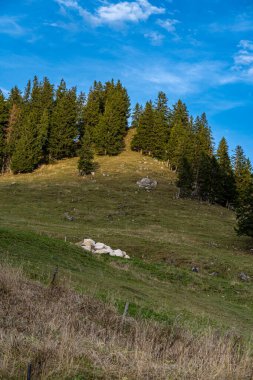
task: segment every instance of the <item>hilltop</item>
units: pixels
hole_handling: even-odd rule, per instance
[[[253,290],[251,281],[242,282],[238,276],[242,272],[253,278],[251,246],[249,238],[238,238],[234,230],[235,217],[233,212],[222,207],[176,197],[175,173],[169,171],[165,163],[129,150],[130,135],[127,136],[125,152],[115,157],[96,157],[97,170],[94,176],[80,177],[77,172],[77,158],[63,160],[51,165],[43,166],[31,174],[5,175],[0,178],[1,219],[0,238],[0,261],[22,268],[29,278],[48,284],[55,266],[59,266],[59,278],[65,278],[73,289],[114,305],[118,312],[122,313],[126,302],[130,302],[129,313],[132,317],[171,324],[176,320],[183,327],[197,332],[210,326],[224,330],[229,328],[243,335],[252,327]],[[132,258],[127,262],[115,258],[91,256],[73,244],[86,237],[104,242],[111,246],[125,250]],[[158,180],[158,187],[150,192],[139,189],[135,182],[145,176]],[[63,217],[65,212],[74,217],[72,222]],[[194,265],[200,269],[198,273],[191,272]]]

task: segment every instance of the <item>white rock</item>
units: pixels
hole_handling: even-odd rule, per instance
[[[130,256],[126,254],[124,257],[126,259],[130,259]]]
[[[116,256],[113,250],[111,250],[113,251],[109,253],[110,256],[115,257]]]
[[[103,249],[107,251],[107,253],[108,253],[111,254],[109,253],[113,252],[113,250],[110,246],[106,246],[106,244]]]
[[[119,249],[115,250],[114,249],[114,253],[116,257],[124,257],[123,252]]]
[[[103,243],[97,242],[94,247],[96,251],[97,250],[100,250],[104,248],[105,246]]]
[[[108,250],[104,249],[99,249],[101,250],[95,250],[94,253],[97,254],[108,254],[109,253]]]
[[[83,243],[81,244],[85,246],[91,246],[89,247],[95,246],[95,241],[91,239],[84,239]]]
[[[91,252],[92,251],[92,247],[88,246],[86,246],[82,245],[81,247],[85,250]]]

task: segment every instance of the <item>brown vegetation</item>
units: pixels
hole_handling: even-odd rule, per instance
[[[222,335],[209,330],[204,333],[196,335],[181,329],[175,325],[171,327],[127,317],[122,323],[122,318],[113,307],[87,296],[78,294],[71,290],[59,285],[46,287],[25,278],[21,271],[5,266],[0,266],[0,379],[23,379],[25,375],[28,363],[32,363],[32,379],[195,379],[252,379],[253,366],[249,350],[238,337],[230,335]]]

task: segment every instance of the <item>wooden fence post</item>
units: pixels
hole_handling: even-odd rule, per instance
[[[126,302],[124,310],[122,317],[122,322],[124,322],[124,320],[126,317],[128,312],[129,306],[129,302]]]
[[[27,380],[31,380],[31,376],[32,368],[31,362],[29,365],[28,363],[27,374]]]
[[[56,279],[58,272],[58,268],[59,270],[58,266],[56,266],[53,273],[51,282],[51,286],[54,286],[55,284]]]

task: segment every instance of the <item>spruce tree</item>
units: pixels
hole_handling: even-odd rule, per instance
[[[244,235],[248,236],[253,237],[253,182],[251,177],[251,181],[248,181],[245,185],[243,189],[240,194],[240,201],[236,210],[237,224],[236,230],[239,236],[240,235]]]
[[[82,131],[81,135],[83,135],[85,130],[88,130],[92,140],[94,143],[94,132],[98,125],[101,116],[103,115],[105,106],[105,101],[104,90],[103,86],[101,82],[97,82],[95,81],[89,92],[88,96],[87,101],[83,110],[83,126],[84,130]]]
[[[200,157],[199,168],[199,172],[198,179],[196,184],[195,193],[200,199],[208,202],[213,203],[217,202],[217,198],[220,191],[219,187],[220,185],[220,171],[218,162],[214,156],[211,157],[204,153],[202,153]]]
[[[237,146],[235,150],[235,154],[233,157],[233,166],[238,197],[237,202],[240,203],[240,199],[243,198],[245,192],[251,184],[252,170],[251,164],[249,159],[247,159],[241,146]]]
[[[177,187],[179,187],[180,191],[180,197],[190,197],[193,189],[193,173],[192,168],[189,162],[186,157],[181,157],[180,161],[179,159],[178,172]]]
[[[151,101],[150,101],[148,102],[147,102],[139,120],[139,125],[137,129],[135,140],[137,145],[138,142],[138,148],[142,153],[151,155],[152,151],[154,136],[155,131],[154,120],[154,110],[153,105]]]
[[[139,124],[139,121],[141,116],[143,112],[143,107],[137,102],[133,110],[132,117],[131,128],[138,128]]]
[[[118,81],[115,87],[112,81],[109,87],[107,83],[107,91],[105,107],[104,113],[100,116],[98,125],[94,130],[94,141],[96,149],[98,154],[117,155],[123,150],[124,146],[124,138],[126,135],[128,125],[129,109],[130,104],[128,95],[126,91]]]
[[[74,156],[76,149],[76,143],[78,136],[77,114],[78,110],[76,92],[76,88],[73,88],[67,91],[66,83],[62,80],[56,92],[56,96],[55,105],[52,114],[49,135],[48,147],[49,157],[50,160],[55,160]]]
[[[92,148],[92,141],[89,133],[87,129],[83,137],[82,142],[81,148],[79,154],[78,168],[80,176],[88,175],[92,173],[94,169],[94,161],[93,163],[94,156]]]
[[[139,138],[139,125],[141,116],[143,113],[143,107],[137,103],[136,103],[135,107],[134,107],[132,115],[132,119],[131,128],[133,128],[135,129],[135,133],[132,139],[131,144],[131,149],[133,150],[140,151],[141,149],[141,142]]]
[[[223,205],[223,206],[234,203],[236,199],[236,187],[234,175],[228,151],[228,145],[226,139],[223,137],[220,142],[216,154],[220,169],[220,186],[219,203]]]
[[[12,155],[11,162],[11,169],[14,174],[21,173],[25,173],[32,172],[36,168],[38,164],[38,160],[36,154],[36,143],[37,145],[36,133],[34,130],[34,121],[32,113],[23,116],[21,127],[20,125],[19,137],[15,147],[15,149]]]
[[[179,99],[175,105],[173,105],[173,108],[170,117],[170,124],[172,128],[175,125],[180,124],[184,126],[184,127],[188,127],[189,125],[189,113],[185,104]]]
[[[6,151],[6,134],[8,123],[8,112],[7,103],[2,92],[0,90],[0,173],[3,173],[5,168]]]
[[[6,154],[4,166],[6,171],[11,170],[11,159],[13,154],[20,135],[21,124],[21,120],[22,112],[24,105],[23,99],[20,91],[16,85],[15,87],[11,89],[9,96],[7,100],[7,105],[9,112],[9,116],[7,128],[6,133]]]
[[[170,167],[176,169],[178,168],[181,157],[185,157],[192,163],[193,149],[194,149],[193,144],[194,141],[188,111],[185,105],[180,99],[173,107],[170,117],[170,134],[168,142],[166,149],[168,162]]]
[[[159,91],[158,96],[156,101],[154,113],[154,128],[155,132],[152,144],[152,156],[161,159],[166,159],[166,151],[169,135],[169,125],[170,111],[168,105],[168,101],[165,93]]]

